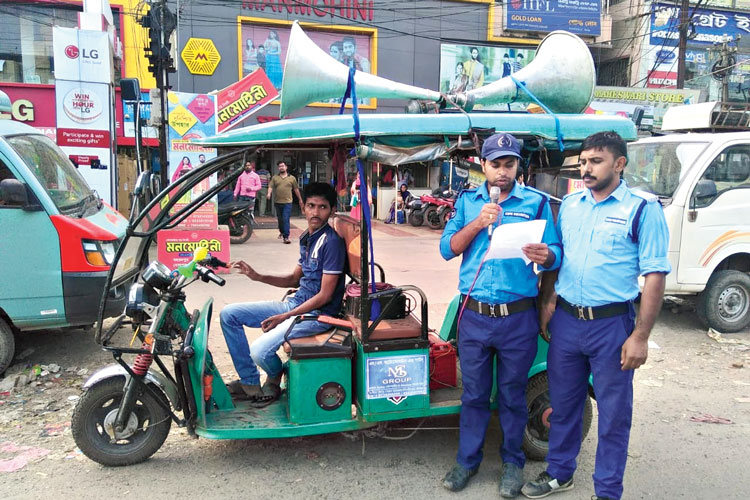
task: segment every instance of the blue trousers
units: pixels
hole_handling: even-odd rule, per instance
[[[291,203],[275,203],[279,231],[284,238],[289,238],[290,230],[290,217],[291,213],[292,205]]]
[[[523,434],[528,418],[526,399],[526,389],[529,371],[537,352],[537,337],[539,329],[536,310],[532,309],[509,316],[494,318],[482,315],[470,310],[465,310],[461,319],[458,337],[459,357],[463,384],[462,405],[460,415],[460,430],[457,463],[468,470],[479,466],[483,457],[483,448],[486,431],[491,416],[490,400],[493,383],[493,361],[497,356],[497,394],[499,419],[503,434],[503,440],[500,450],[500,455],[504,463],[513,463],[523,468],[525,462],[525,456],[521,449]]]
[[[220,313],[220,323],[232,360],[241,382],[248,385],[259,385],[260,375],[256,366],[261,367],[269,377],[275,377],[281,374],[283,369],[281,360],[276,353],[284,341],[285,335],[295,317],[290,318],[263,334],[249,346],[243,326],[259,329],[262,321],[274,315],[287,312],[298,305],[292,302],[267,301],[265,302],[237,303],[226,306]],[[289,338],[296,338],[314,335],[330,329],[330,326],[316,321],[304,321],[295,326]],[[313,311],[310,315],[317,315],[319,312]]]
[[[582,417],[587,391],[589,374],[593,374],[593,384],[598,406],[598,439],[595,469],[593,476],[596,496],[618,499],[622,496],[633,405],[633,370],[620,370],[621,347],[634,328],[635,313],[632,304],[628,313],[613,317],[590,321],[580,320],[559,308],[555,312],[550,323],[551,340],[548,355],[549,388],[552,408],[547,473],[560,481],[566,481],[573,476],[582,440]]]

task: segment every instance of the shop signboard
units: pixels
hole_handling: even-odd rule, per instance
[[[218,133],[227,131],[241,122],[246,118],[258,111],[278,97],[279,93],[271,83],[262,69],[258,68],[237,82],[223,89],[216,94],[216,124]]]
[[[116,128],[114,112],[114,95],[112,61],[108,32],[94,31],[53,27],[53,44],[55,83],[56,142],[76,165],[90,187],[96,190],[102,199],[116,207],[117,201],[117,176],[114,152],[116,148]]]
[[[168,171],[169,181],[173,182],[193,169],[198,168],[217,155],[215,148],[207,148],[191,143],[190,140],[215,135],[216,128],[215,119],[215,105],[214,96],[205,94],[197,94],[169,91],[168,96],[168,158],[169,166]],[[216,229],[218,223],[216,198],[212,198],[178,226],[182,228],[201,229]],[[216,175],[198,184],[175,205],[175,211],[207,190],[216,183]]]
[[[113,76],[112,66],[113,62],[110,54],[108,33],[99,31],[81,30],[73,28],[56,27],[53,30],[53,47],[55,79],[90,82],[111,83]]]
[[[273,87],[280,91],[283,79],[283,63],[286,58],[292,22],[271,20],[259,18],[238,17],[238,32],[239,78],[244,77],[259,68],[264,70]],[[377,30],[373,28],[329,25],[323,26],[306,25],[305,32],[317,45],[337,61],[360,71],[373,74],[377,74]],[[310,103],[309,106],[336,107],[340,106],[341,98],[334,98],[321,102]],[[365,109],[376,109],[376,98],[359,99],[359,107]]]
[[[50,86],[21,87],[16,85],[4,85],[0,83],[0,89],[9,96],[11,103],[11,109],[9,113],[0,112],[0,119],[9,119],[21,122],[34,127],[54,141],[56,140],[55,93],[54,88]]]
[[[558,30],[564,30],[581,35],[596,36],[601,35],[601,0],[510,0],[505,3],[506,22],[505,29],[512,30],[547,32]]]
[[[450,93],[464,92],[490,84],[504,77],[509,76],[525,67],[535,58],[536,48],[521,48],[510,46],[490,46],[449,44],[443,43],[441,47],[439,88],[441,92]],[[475,109],[497,109],[508,110],[508,104],[500,104],[492,106],[477,105]],[[525,109],[525,105],[519,104],[511,104],[510,109],[519,110]]]
[[[641,124],[642,129],[653,130],[660,130],[664,114],[669,107],[696,103],[705,101],[705,95],[700,90],[686,89],[650,89],[623,87],[596,86],[594,92],[594,97],[585,113],[594,114],[620,115],[631,119],[634,111],[639,107],[643,109],[644,115]]]
[[[746,36],[750,31],[750,13],[725,11],[712,9],[698,8],[693,15],[693,24],[695,28],[695,37],[688,39],[688,45],[710,46],[718,42],[722,42],[725,35],[732,37],[739,35]],[[654,46],[677,46],[679,39],[680,7],[673,4],[653,4],[651,15],[650,44]],[[695,9],[691,7],[691,14]]]

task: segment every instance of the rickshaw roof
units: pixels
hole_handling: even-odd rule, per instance
[[[550,142],[557,142],[555,117],[547,114],[519,113],[469,113],[450,112],[437,114],[360,114],[360,135],[363,140],[395,146],[405,147],[422,145],[449,137],[468,135],[469,129],[492,129],[520,136],[536,136]],[[279,120],[246,127],[214,136],[191,141],[206,146],[234,146],[317,143],[334,140],[354,139],[352,114],[303,117]],[[607,115],[575,114],[557,114],[564,141],[579,142],[592,133],[608,130],[617,132],[627,141],[637,140],[637,133],[633,122],[623,117]]]

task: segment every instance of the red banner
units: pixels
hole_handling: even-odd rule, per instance
[[[193,259],[193,255],[197,247],[204,247],[208,250],[209,256],[214,256],[226,262],[230,261],[230,239],[228,230],[162,230],[157,233],[157,259],[171,269],[174,269],[181,265],[189,263]],[[217,272],[229,273],[228,269],[220,268]]]
[[[278,97],[278,93],[262,69],[257,69],[237,82],[218,92],[216,96],[216,115],[217,133],[225,132]]]
[[[110,146],[110,135],[109,131],[103,130],[86,130],[63,128],[57,128],[57,142],[58,146],[82,147],[107,148]]]

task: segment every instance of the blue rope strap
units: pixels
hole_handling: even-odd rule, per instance
[[[372,222],[369,203],[364,202],[369,199],[367,195],[368,191],[364,166],[360,159],[357,157],[357,167],[360,179],[360,210],[367,230],[370,256],[370,276],[371,292],[376,293],[374,258],[374,247],[372,233]],[[351,98],[353,109],[353,125],[355,142],[358,142],[360,138],[360,123],[355,83],[354,78],[356,69],[350,68],[346,89],[339,112],[339,114],[343,114],[347,99]],[[380,313],[380,305],[377,301],[372,304],[371,315],[376,318]],[[356,150],[351,150],[350,154],[356,157]]]
[[[559,117],[554,113],[540,100],[526,87],[524,83],[518,80],[510,74],[510,77],[517,87],[522,90],[538,105],[548,114],[554,118],[558,145],[561,152],[564,151],[563,134],[562,136]]]

